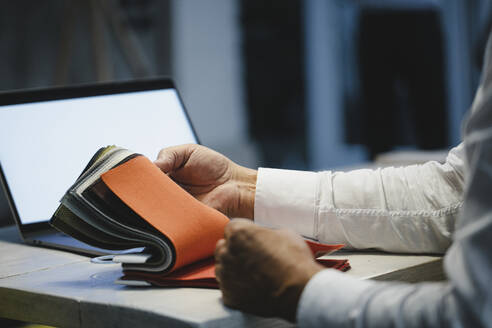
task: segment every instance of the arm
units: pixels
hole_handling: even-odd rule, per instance
[[[243,223],[231,223],[224,240],[218,243],[216,251],[217,269],[216,273],[219,280],[225,304],[255,313],[281,316],[287,319],[296,317],[299,327],[490,327],[492,312],[492,290],[489,285],[492,274],[492,203],[490,199],[492,192],[492,69],[488,55],[482,84],[477,93],[465,131],[465,145],[468,173],[466,179],[467,187],[463,211],[457,221],[453,244],[445,256],[445,268],[448,278],[448,282],[411,284],[359,280],[332,270],[320,270],[306,262],[307,255],[295,238],[286,234],[279,240],[277,231],[269,231]],[[492,41],[489,40],[488,54],[492,55]],[[290,270],[276,270],[276,263]],[[259,282],[249,276],[262,277]],[[288,309],[298,308],[295,315]],[[273,248],[268,240],[276,241]],[[259,288],[262,294],[255,293]],[[272,271],[277,274],[272,278]]]
[[[467,188],[463,210],[456,225],[457,228],[452,245],[445,257],[445,268],[449,281],[444,283],[422,284],[386,284],[369,281],[358,281],[329,270],[316,273],[303,290],[297,313],[300,327],[315,327],[332,324],[337,326],[386,327],[402,326],[411,327],[489,327],[492,310],[490,280],[492,273],[492,203],[490,199],[492,192],[492,82],[491,51],[492,43],[489,38],[489,43],[483,81],[477,93],[472,109],[472,113],[466,125],[464,142],[468,169]]]
[[[492,272],[492,203],[489,198],[492,192],[492,87],[489,94],[490,100],[483,105],[488,107],[482,112],[479,107],[468,125],[465,141],[470,174],[467,180],[467,192],[463,214],[459,219],[453,244],[445,258],[445,269],[449,278],[448,282],[411,284],[401,283],[385,283],[367,280],[359,280],[333,270],[321,270],[312,259],[299,237],[284,230],[268,230],[244,221],[232,221],[226,229],[225,238],[216,245],[216,276],[219,281],[224,303],[230,307],[265,316],[279,316],[289,320],[297,320],[299,327],[485,327],[490,325],[492,290],[489,283]]]
[[[449,246],[456,216],[462,204],[463,186],[462,144],[450,151],[445,165],[434,162],[400,168],[389,168],[378,170],[360,170],[348,172],[307,172],[267,169],[256,171],[237,165],[222,155],[200,145],[184,145],[163,149],[155,163],[185,189],[204,203],[221,211],[230,217],[240,217],[254,219],[258,224],[269,227],[290,227],[305,236],[329,243],[344,243],[353,248],[378,248],[389,251],[442,253]]]
[[[412,252],[443,253],[450,244],[456,218],[463,202],[464,175],[463,159],[463,144],[449,151],[446,162],[442,164],[435,162],[398,168],[388,168],[373,170],[364,169],[347,172],[307,172],[267,169],[259,169],[256,191],[254,216],[256,223],[268,227],[290,227],[305,236],[329,243],[344,243],[350,248],[374,248],[396,252]]]

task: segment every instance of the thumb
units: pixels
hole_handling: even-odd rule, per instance
[[[173,171],[174,165],[174,161],[170,156],[166,155],[164,156],[159,156],[154,162],[155,165],[161,169],[164,173],[168,173],[172,171]]]
[[[165,148],[160,151],[154,163],[157,166],[165,173],[170,173],[177,170],[186,164],[186,163],[193,152],[194,148],[189,145],[180,145],[182,146],[177,146]]]

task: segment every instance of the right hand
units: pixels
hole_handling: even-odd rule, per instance
[[[172,179],[188,192],[203,203],[220,211],[229,217],[237,217],[253,219],[254,215],[254,204],[257,171],[238,165],[226,157],[206,147],[194,144],[188,144],[165,148],[160,151],[157,159],[154,163],[165,173],[169,175]]]
[[[245,220],[231,220],[225,228],[224,237],[217,242],[215,253],[215,272],[222,294],[224,305],[258,315],[282,317],[291,321],[295,321],[298,304],[303,290],[310,279],[318,272],[325,268],[315,262],[312,253],[303,238],[292,231],[284,230],[273,230],[261,227]]]

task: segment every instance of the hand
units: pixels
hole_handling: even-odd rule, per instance
[[[185,145],[166,148],[161,150],[155,163],[159,168],[193,196],[207,205],[216,209],[230,217],[239,217],[253,219],[254,213],[254,204],[257,171],[249,169],[236,164],[224,156],[206,147],[194,144]]]
[[[238,219],[230,222],[225,229],[225,238],[218,241],[215,252],[216,266],[216,276],[219,283],[224,304],[230,307],[263,316],[275,316],[284,318],[291,321],[295,321],[298,302],[304,287],[314,274],[324,268],[316,263],[310,250],[303,239],[293,232],[286,230],[271,230],[257,226],[249,221]]]

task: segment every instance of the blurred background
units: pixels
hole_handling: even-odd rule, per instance
[[[470,105],[479,79],[491,3],[487,0],[269,0],[74,0],[14,1],[0,0],[0,91],[161,76],[170,76],[175,80],[202,143],[224,154],[242,165],[316,170],[358,167],[368,164],[382,154],[397,150],[444,150],[460,142],[460,121]],[[0,199],[0,225],[8,222],[5,201]]]

